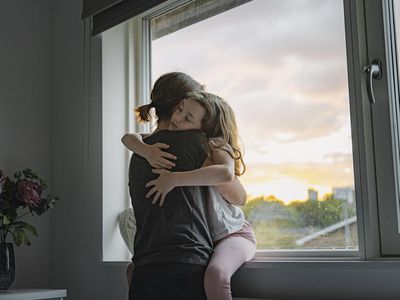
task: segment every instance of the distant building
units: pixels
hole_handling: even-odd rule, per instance
[[[340,188],[333,188],[333,197],[336,199],[347,201],[349,204],[354,203],[355,197],[355,192],[353,187],[344,187]]]
[[[318,199],[318,191],[317,191],[313,189],[309,188],[308,191],[308,199],[313,201],[317,201]]]

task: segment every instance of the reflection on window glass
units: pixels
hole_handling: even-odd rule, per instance
[[[207,90],[219,95],[228,101],[235,111],[245,151],[246,173],[240,177],[248,192],[248,200],[243,209],[247,219],[253,226],[256,232],[259,249],[358,249],[350,120],[343,9],[343,0],[292,0],[278,1],[255,0],[251,1],[196,1],[186,6],[151,20],[152,39],[151,46],[152,81],[165,72],[181,71],[189,74],[202,83],[206,84]]]

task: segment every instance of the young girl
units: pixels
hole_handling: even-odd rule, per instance
[[[231,299],[230,279],[234,272],[246,261],[250,260],[254,256],[256,245],[254,233],[251,227],[244,219],[243,211],[231,204],[244,205],[246,197],[245,191],[235,175],[241,175],[244,171],[244,166],[238,141],[237,128],[233,112],[229,105],[219,97],[208,93],[190,93],[181,103],[170,119],[169,130],[183,130],[196,129],[204,131],[211,140],[212,152],[202,169],[186,172],[176,172],[172,173],[161,169],[153,170],[161,176],[147,184],[151,189],[147,196],[151,197],[154,193],[153,204],[160,200],[159,205],[162,205],[168,192],[177,186],[210,185],[219,185],[216,189],[210,188],[210,196],[212,206],[210,210],[210,226],[215,244],[215,250],[207,268],[204,281],[206,294],[208,299]],[[129,143],[125,137],[126,144],[132,150],[146,158],[152,166],[169,168],[174,165],[165,158],[172,158],[165,155],[161,157],[160,148],[169,146],[165,145],[150,146],[143,144],[138,136],[130,136]],[[218,121],[210,125],[207,119],[202,118],[201,101],[197,100],[202,97],[206,97],[215,105]],[[153,153],[152,157],[149,153]]]

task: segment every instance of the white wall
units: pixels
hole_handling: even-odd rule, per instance
[[[128,61],[128,47],[126,39],[128,32],[128,27],[127,23],[123,23],[107,31],[102,34],[102,112],[102,146],[103,156],[102,160],[103,172],[103,217],[103,261],[108,261],[129,260],[131,256],[126,247],[120,234],[117,219],[118,214],[130,205],[130,199],[128,193],[128,184],[127,180],[128,166],[127,162],[128,152],[121,142],[122,135],[127,132],[127,111],[129,111],[127,104],[129,96],[127,87]]]
[[[4,169],[11,176],[15,170],[30,167],[38,171],[39,175],[48,181],[52,187],[50,180],[50,70],[50,29],[49,0],[18,0],[1,0],[0,5],[0,118],[0,169]],[[15,246],[16,256],[16,278],[11,288],[32,287],[49,287],[49,213],[40,217],[26,220],[36,226],[39,236],[31,238],[32,246]]]

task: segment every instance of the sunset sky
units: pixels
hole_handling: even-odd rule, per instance
[[[343,6],[342,0],[287,0],[283,1],[265,0],[255,0],[248,3],[153,41],[152,52],[153,81],[166,72],[181,71],[189,74],[199,81],[206,84],[207,90],[221,96],[231,104],[236,114],[241,137],[245,148],[245,159],[248,169],[242,180],[251,195],[274,195],[286,202],[307,198],[307,189],[311,187],[319,191],[320,197],[335,187],[354,186],[352,159],[351,134],[347,79]]]

